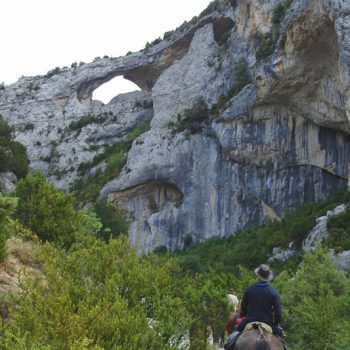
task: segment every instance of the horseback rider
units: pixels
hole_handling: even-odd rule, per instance
[[[235,331],[230,336],[230,345],[228,349],[233,349],[236,342],[239,336],[247,324],[254,321],[268,324],[272,329],[274,334],[281,338],[283,334],[278,325],[281,319],[282,311],[281,299],[278,291],[268,283],[273,279],[273,273],[268,265],[262,264],[254,270],[258,280],[256,283],[252,284],[246,288],[241,303],[241,309],[240,316],[244,319],[240,324],[236,326]]]

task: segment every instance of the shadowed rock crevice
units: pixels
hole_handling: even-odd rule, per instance
[[[183,195],[179,188],[173,184],[164,181],[155,181],[118,192],[111,195],[108,199],[113,203],[123,206],[126,210],[126,214],[129,219],[130,223],[129,237],[132,244],[140,248],[140,252],[151,252],[156,246],[177,247],[180,243],[179,239],[177,234],[172,234],[179,231],[179,222],[176,220],[178,209],[181,205],[183,200]]]

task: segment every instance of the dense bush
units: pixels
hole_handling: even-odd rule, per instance
[[[0,172],[4,172],[9,171],[13,172],[18,178],[24,177],[28,172],[29,165],[29,161],[27,155],[26,149],[21,143],[14,141],[12,136],[13,130],[5,120],[0,116]]]
[[[108,203],[104,200],[97,200],[94,205],[94,211],[101,220],[103,227],[99,234],[104,238],[107,242],[110,237],[115,238],[121,234],[126,234],[128,231],[128,224],[121,209],[114,205]]]
[[[4,196],[0,192],[0,262],[3,261],[6,256],[6,241],[8,237],[9,239],[10,233],[10,228],[11,224],[9,220],[10,216],[14,212],[17,205],[17,200],[18,199]]]
[[[345,250],[350,250],[350,206],[348,206],[345,212],[338,215],[330,218],[327,223],[327,226],[330,232],[330,236],[325,240],[324,244],[332,248],[337,252]]]
[[[17,215],[23,225],[28,227],[43,241],[52,241],[67,248],[82,234],[86,233],[87,223],[88,218],[82,213],[78,212],[75,208],[75,200],[72,195],[66,193],[56,188],[45,179],[44,176],[37,172],[28,176],[17,183],[16,194],[19,199],[19,204],[17,210]]]
[[[347,327],[350,321],[350,280],[344,272],[338,270],[335,264],[326,251],[320,250],[312,254],[308,254],[295,275],[290,279],[290,283],[284,285],[282,294],[286,309],[286,320],[285,325],[288,337],[287,339],[293,350],[301,350],[306,348],[312,350],[327,349],[331,350],[346,349],[350,349],[350,336]]]
[[[3,118],[4,117],[0,116],[0,138],[6,139],[7,140],[11,139],[12,135],[13,129]]]
[[[200,131],[202,127],[202,122],[208,119],[209,115],[209,110],[207,105],[204,99],[200,96],[193,104],[192,108],[188,108],[184,109],[182,113],[178,115],[178,123],[174,125],[174,132],[181,132],[185,130],[188,130],[190,134],[194,134]]]
[[[130,248],[126,238],[110,241],[108,245],[102,241],[75,245],[68,253],[48,245],[43,246],[41,253],[41,260],[45,268],[45,275],[41,278],[28,280],[21,285],[22,292],[18,297],[10,322],[6,325],[0,341],[2,349],[7,350],[19,349],[24,350],[50,349],[55,350],[88,349],[123,350],[128,349],[175,350],[189,325],[189,318],[182,299],[177,296],[181,289],[178,282],[179,272],[176,262],[172,259],[165,260],[155,256],[147,259],[139,257]]]

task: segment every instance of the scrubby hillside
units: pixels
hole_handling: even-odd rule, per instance
[[[1,349],[39,350],[144,349],[190,350],[209,349],[208,338],[211,330],[214,341],[218,342],[223,333],[230,310],[226,297],[229,288],[234,288],[240,298],[247,285],[255,280],[252,268],[273,258],[272,266],[275,273],[274,285],[280,290],[284,307],[282,324],[287,334],[286,340],[291,350],[305,349],[319,350],[320,344],[330,350],[347,349],[350,345],[348,330],[350,325],[350,282],[349,273],[338,268],[350,270],[350,265],[343,256],[348,248],[349,193],[338,194],[327,202],[310,204],[290,213],[281,221],[274,221],[262,227],[240,232],[233,237],[221,239],[213,238],[201,244],[194,243],[190,236],[186,237],[186,249],[173,253],[167,253],[165,247],[148,256],[138,256],[125,235],[110,230],[93,211],[80,211],[74,207],[74,198],[51,185],[39,174],[33,174],[17,183],[16,197],[0,196],[0,248],[2,259],[0,266],[0,293],[2,325]],[[303,249],[317,218],[341,203],[346,205],[346,210],[328,220],[328,233],[309,253]],[[278,260],[274,252],[275,247],[294,250],[293,257]]]

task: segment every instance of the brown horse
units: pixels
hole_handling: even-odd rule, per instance
[[[284,350],[284,347],[281,341],[274,335],[265,331],[259,327],[258,329],[254,329],[247,331],[243,332],[239,337],[235,345],[234,350]]]

